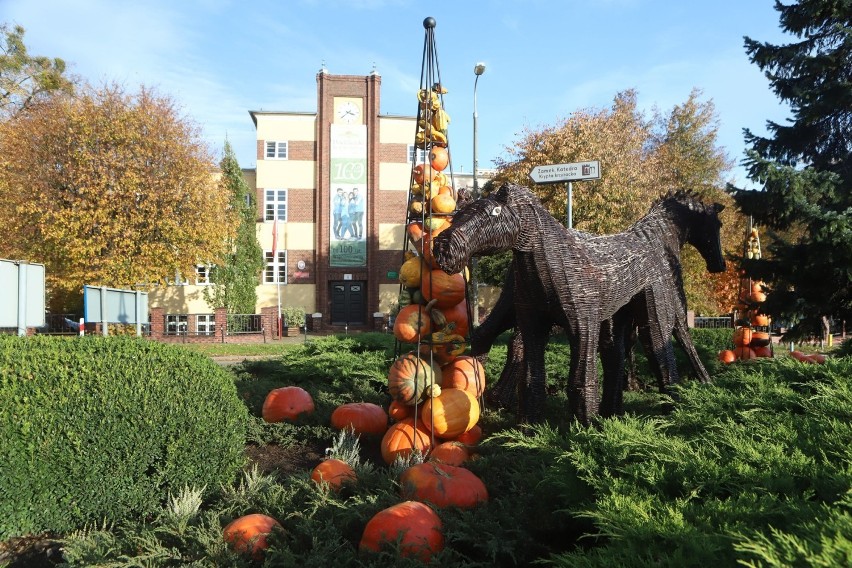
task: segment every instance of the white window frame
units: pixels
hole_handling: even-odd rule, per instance
[[[288,160],[288,141],[266,141],[265,143],[264,158],[270,160]]]
[[[426,152],[425,148],[418,147],[413,144],[409,144],[407,156],[410,163],[417,164],[426,162]]]
[[[278,221],[287,223],[288,197],[288,190],[282,188],[264,189],[264,220],[267,222],[274,222],[277,214]]]
[[[264,251],[265,265],[263,276],[263,284],[287,284],[287,250],[276,250],[277,259],[273,260],[271,250]]]
[[[215,314],[196,314],[196,331],[197,335],[215,335],[216,328],[215,327]]]
[[[188,327],[188,314],[166,314],[166,335],[187,335]]]
[[[200,264],[196,266],[195,285],[211,285],[212,283],[210,279],[211,270],[213,269],[212,265],[204,265]]]

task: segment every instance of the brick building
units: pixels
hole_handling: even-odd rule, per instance
[[[380,115],[381,77],[375,71],[367,76],[331,75],[323,68],[317,75],[317,112],[249,110],[257,132],[257,169],[243,171],[247,181],[255,190],[258,206],[257,237],[266,257],[266,267],[257,290],[257,312],[274,305],[303,307],[308,314],[323,314],[311,321],[325,330],[375,328],[377,313],[389,314],[400,290],[396,272],[402,260],[405,214],[412,159],[416,159],[413,140],[416,129],[416,117]],[[206,284],[206,267],[199,267],[197,275],[152,293],[151,303],[169,314],[209,314],[209,318],[182,318],[178,325],[190,326],[191,321],[214,322],[214,309],[205,302],[200,288]]]

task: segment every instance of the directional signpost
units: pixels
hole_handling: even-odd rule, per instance
[[[601,173],[599,161],[590,161],[573,163],[557,164],[535,166],[529,173],[531,180],[538,184],[547,184],[567,182],[567,202],[566,207],[567,227],[572,229],[572,181],[579,181],[600,179]]]

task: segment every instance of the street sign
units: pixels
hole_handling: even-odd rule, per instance
[[[545,184],[586,180],[600,179],[601,175],[599,160],[583,162],[534,166],[529,175],[533,182],[541,184]]]
[[[0,327],[17,328],[19,335],[26,335],[27,327],[40,327],[45,325],[45,268],[43,264],[32,263],[0,259]]]

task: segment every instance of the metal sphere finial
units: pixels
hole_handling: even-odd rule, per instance
[[[436,26],[436,22],[435,18],[431,17],[428,17],[424,19],[423,23],[423,27],[426,29],[435,28]]]

